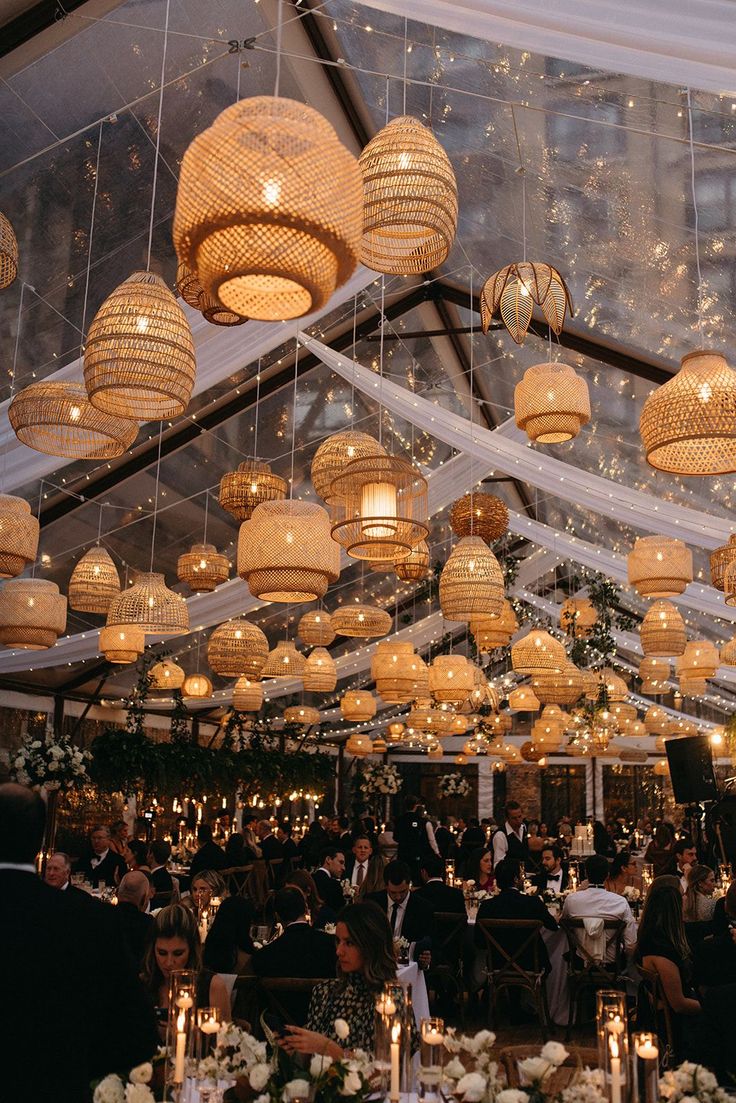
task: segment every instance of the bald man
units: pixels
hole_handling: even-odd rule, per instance
[[[136,967],[140,970],[153,923],[153,918],[147,911],[151,889],[150,882],[146,874],[140,871],[130,871],[123,877],[118,887],[116,914],[122,935]]]

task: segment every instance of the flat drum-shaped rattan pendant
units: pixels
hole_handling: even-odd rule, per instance
[[[4,289],[14,281],[17,275],[18,267],[18,247],[15,233],[11,224],[7,217],[0,213],[0,289]]]
[[[375,638],[385,635],[391,630],[392,622],[391,616],[386,611],[370,605],[356,603],[337,608],[331,615],[332,628],[336,634],[356,638]]]
[[[153,665],[149,672],[151,679],[151,689],[157,691],[167,691],[172,692],[182,687],[185,677],[185,670],[171,659],[165,659]]]
[[[114,628],[104,627],[100,630],[99,639],[99,646],[107,661],[118,664],[127,664],[135,662],[145,649],[145,634],[134,627],[126,628]],[[153,680],[151,688],[158,688]],[[149,673],[153,676],[155,665]],[[182,681],[184,675],[182,670]]]
[[[78,382],[50,380],[31,384],[16,394],[11,401],[8,411],[8,417],[16,436],[23,444],[45,454],[75,459],[108,459],[120,456],[131,446],[138,434],[138,424],[128,418],[114,415],[92,405],[83,386]]]
[[[380,443],[368,434],[353,430],[347,430],[331,435],[319,445],[311,464],[311,477],[315,493],[329,505],[334,499],[332,488],[333,480],[344,471],[346,465],[357,459],[366,459],[376,456],[385,456],[385,450]]]
[[[320,714],[318,709],[310,706],[299,705],[297,706],[291,706],[285,709],[283,715],[284,722],[288,724],[295,724],[300,726],[309,727],[320,723]]]
[[[216,548],[210,544],[194,544],[190,551],[179,556],[177,564],[177,576],[179,580],[186,583],[193,592],[211,592],[218,586],[227,580],[229,576],[229,562],[225,555],[217,552]]]
[[[195,274],[189,270],[185,264],[181,263],[177,267],[176,284],[176,289],[186,303],[193,308],[198,310],[209,323],[223,327],[230,327],[244,324],[248,319],[229,310],[211,296],[207,294]]]
[[[196,373],[196,364],[192,335],[184,312],[162,279],[151,273],[137,271],[116,288],[101,305],[89,329],[84,355],[84,381],[91,404],[106,413],[139,421],[163,420],[183,414],[189,403]]]
[[[628,557],[628,580],[641,596],[648,598],[665,598],[682,594],[693,579],[693,565],[692,554],[683,541],[671,537],[655,536],[648,536],[636,539],[634,546]]]
[[[376,714],[377,704],[372,694],[368,692],[355,690],[348,690],[341,699],[340,708],[343,719],[354,722],[366,722],[372,719]]]
[[[165,584],[163,574],[142,572],[137,575],[135,584],[124,591],[110,603],[107,618],[108,627],[133,626],[146,633],[164,636],[181,634],[189,631],[189,615],[187,603],[182,596],[170,590]]]
[[[498,615],[502,612],[504,596],[504,583],[503,574],[496,558],[480,536],[468,536],[461,539],[453,550],[440,575],[439,590],[440,605],[445,618],[452,621],[471,621],[478,617]]]
[[[303,687],[306,692],[327,693],[335,690],[337,682],[337,671],[334,659],[324,647],[315,647],[306,658],[303,674]]]
[[[263,686],[261,682],[251,681],[247,676],[242,676],[237,681],[233,689],[232,703],[234,710],[258,712],[263,705]]]
[[[112,600],[120,594],[120,578],[112,558],[104,547],[96,546],[88,550],[74,568],[68,584],[68,602],[71,609],[82,612],[106,614]]]
[[[548,264],[524,261],[511,264],[492,274],[481,289],[480,300],[482,330],[485,334],[490,326],[493,315],[500,309],[501,318],[507,330],[517,344],[522,345],[532,316],[534,302],[540,306],[547,322],[557,335],[562,331],[567,310],[573,315],[572,299],[564,280],[558,271]]]
[[[577,436],[582,426],[590,420],[591,412],[587,382],[569,366],[560,362],[549,362],[532,366],[526,370],[522,379],[515,387],[514,398],[516,425],[525,431],[530,440],[542,444],[563,443]]]
[[[328,121],[311,107],[291,99],[263,96],[244,99],[224,110],[189,146],[182,160],[172,234],[178,259],[196,272],[205,291],[234,312],[253,319],[276,321],[298,317],[323,307],[335,290],[349,278],[357,263],[362,225],[363,191],[358,162],[340,142]]]
[[[453,503],[450,514],[450,522],[452,530],[458,537],[479,536],[488,544],[498,539],[507,531],[509,516],[508,509],[504,502],[494,495],[476,491],[471,491]]]
[[[219,495],[219,505],[242,522],[250,519],[255,508],[263,502],[285,499],[287,488],[287,481],[273,473],[267,463],[253,459],[244,461],[235,471],[226,473],[221,479]]]
[[[330,614],[323,610],[309,610],[300,619],[297,626],[297,634],[305,645],[325,648],[335,640],[335,633],[332,627]]]
[[[427,536],[427,481],[408,461],[394,456],[377,456],[353,461],[333,480],[331,489],[333,526],[331,535],[354,558],[370,560],[399,560],[409,555],[414,547]]]
[[[659,600],[654,602],[642,620],[640,627],[640,637],[643,655],[667,658],[679,656],[684,652],[686,644],[686,632],[684,622],[679,612],[671,602]]]
[[[324,508],[315,503],[296,500],[264,502],[256,507],[249,522],[241,526],[238,544],[238,573],[247,583],[252,595],[266,601],[285,603],[297,603],[315,600],[324,596],[330,584],[336,582],[340,572],[340,549],[331,536],[329,516]]]
[[[10,578],[20,574],[36,557],[39,538],[39,523],[36,517],[31,515],[31,508],[28,502],[16,496],[0,494],[0,578]]]
[[[57,585],[49,580],[29,578],[7,580],[0,588],[0,643],[7,647],[25,650],[44,650],[53,646],[66,627],[67,599],[60,593]]]
[[[209,637],[207,648],[208,662],[214,673],[226,678],[238,678],[245,675],[254,680],[260,678],[268,653],[268,640],[260,628],[243,617],[236,617],[216,627]]]

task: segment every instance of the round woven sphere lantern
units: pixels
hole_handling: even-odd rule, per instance
[[[219,553],[213,544],[193,544],[191,550],[179,556],[177,564],[177,576],[179,580],[186,583],[193,592],[211,592],[228,579],[229,575],[229,563],[227,557],[223,554]]]
[[[375,271],[390,274],[423,274],[441,265],[447,257],[455,237],[458,212],[457,184],[452,166],[446,153],[430,130],[414,117],[405,115],[391,120],[368,143],[359,158],[365,195],[360,259],[363,264]]]
[[[545,629],[533,629],[511,647],[512,668],[518,673],[527,674],[535,674],[545,671],[552,671],[561,672],[568,661],[563,644],[552,637]]]
[[[298,651],[292,640],[283,640],[278,642],[275,648],[268,653],[262,672],[262,678],[290,678],[294,677],[301,678],[304,672],[306,657]]]
[[[462,538],[452,551],[440,575],[439,596],[443,618],[452,621],[471,621],[482,616],[500,616],[503,608],[504,592],[504,577],[498,561],[480,536],[468,536]]]
[[[100,630],[99,639],[99,646],[107,661],[118,664],[126,664],[135,662],[145,649],[145,634],[133,627],[127,628],[112,628],[104,627]],[[150,688],[158,688],[153,680]],[[155,665],[149,672],[152,677],[155,669]],[[182,681],[184,675],[182,670]]]
[[[138,628],[146,633],[165,636],[182,634],[189,631],[189,615],[187,603],[184,598],[166,587],[163,574],[142,572],[137,575],[135,583],[111,601],[107,616],[107,625],[111,627],[130,625]]]
[[[482,287],[480,295],[481,324],[483,332],[487,333],[494,314],[499,310],[504,325],[516,343],[522,345],[532,317],[533,304],[540,306],[547,322],[557,335],[562,331],[567,310],[573,313],[572,301],[566,284],[558,270],[543,262],[525,261],[509,264],[491,275]]]
[[[549,444],[565,442],[577,436],[582,426],[590,420],[591,410],[587,382],[569,366],[560,362],[551,362],[532,366],[526,370],[522,379],[515,387],[514,398],[516,425],[526,432],[530,440],[542,444]]]
[[[336,608],[331,615],[332,628],[336,634],[356,638],[375,638],[385,635],[391,630],[392,624],[391,616],[386,611],[370,605],[357,603]]]
[[[269,652],[267,638],[260,628],[243,617],[237,617],[223,623],[216,627],[210,635],[207,646],[207,656],[209,664],[214,673],[226,678],[238,678],[244,675],[256,681],[261,675]]]
[[[444,702],[452,704],[461,704],[468,699],[474,688],[474,681],[473,670],[469,665],[465,656],[457,655],[440,655],[435,657],[429,667],[429,686],[431,696],[438,702]]]
[[[525,711],[532,712],[540,709],[541,704],[534,691],[530,686],[521,686],[511,691],[508,697],[508,707],[510,711]]]
[[[27,565],[35,560],[39,542],[39,523],[37,518],[31,515],[31,508],[28,502],[17,496],[0,494],[0,578],[14,577],[23,571]]]
[[[232,702],[233,708],[238,711],[251,712],[259,711],[263,703],[263,684],[255,681],[246,676],[241,676],[236,682],[233,689]]]
[[[719,656],[721,665],[728,666],[736,666],[736,634],[731,639],[724,643],[720,650]]]
[[[310,652],[305,661],[303,675],[303,689],[308,692],[327,693],[334,691],[337,683],[337,671],[335,661],[325,647],[316,647]]]
[[[567,598],[563,603],[560,610],[560,626],[562,630],[576,638],[589,638],[597,622],[597,612],[589,598]]]
[[[349,278],[358,260],[363,212],[363,190],[358,162],[340,142],[330,123],[313,108],[291,99],[261,96],[244,99],[225,109],[208,128],[195,137],[183,156],[173,223],[173,240],[178,259],[196,272],[205,291],[235,313],[258,320],[277,321],[295,318],[322,308],[336,289]]]
[[[212,683],[206,675],[200,673],[196,673],[186,677],[182,686],[182,697],[192,699],[207,699],[212,696],[213,688]]]
[[[430,554],[426,540],[421,540],[417,546],[404,558],[394,564],[395,573],[401,581],[422,581],[431,575],[430,564]]]
[[[288,724],[296,724],[302,726],[309,727],[320,723],[320,714],[318,709],[310,706],[299,705],[287,707],[284,711],[283,716],[284,721]]]
[[[700,679],[714,677],[720,661],[718,650],[712,642],[704,640],[694,640],[688,642],[682,655],[676,658],[675,663],[676,671],[679,677]]]
[[[300,618],[297,628],[297,634],[306,646],[326,647],[335,640],[335,633],[332,627],[330,614],[323,610],[310,610]]]
[[[177,266],[176,283],[176,289],[184,301],[189,305],[200,312],[208,323],[223,327],[230,327],[244,324],[248,319],[229,310],[212,297],[207,294],[195,274],[185,264],[181,263]]]
[[[0,213],[0,289],[4,289],[14,281],[17,275],[18,265],[18,249],[16,236],[12,226],[7,217]]]
[[[219,503],[221,507],[242,522],[250,519],[255,508],[263,502],[285,499],[287,488],[286,481],[272,472],[269,464],[254,459],[243,461],[235,471],[226,473],[220,480]]]
[[[336,582],[340,572],[340,550],[331,537],[329,516],[324,508],[315,503],[296,500],[262,502],[254,510],[249,522],[241,526],[238,544],[238,573],[245,580],[252,595],[266,601],[285,603],[296,603],[315,600],[324,596],[330,584]]]
[[[640,637],[643,656],[675,657],[683,654],[686,644],[686,631],[682,617],[674,605],[668,601],[658,600],[648,610],[640,625]]]
[[[471,491],[453,503],[450,513],[450,523],[453,533],[459,537],[480,536],[487,544],[498,539],[507,531],[509,517],[507,505],[498,496],[476,491]]]
[[[651,735],[663,735],[667,733],[669,729],[669,718],[667,713],[662,709],[657,706],[652,706],[646,710],[643,722],[647,732]]]
[[[341,699],[340,706],[342,718],[347,721],[356,722],[367,722],[375,716],[377,707],[375,698],[369,692],[354,690],[348,690]]]
[[[659,470],[685,475],[717,475],[736,471],[736,375],[720,353],[698,350],[683,356],[679,372],[649,395],[644,404],[640,420],[640,431],[648,463]]]
[[[47,580],[30,578],[7,580],[0,588],[0,643],[10,648],[26,650],[43,650],[53,646],[66,627],[67,598],[60,594],[57,584]]]
[[[107,613],[112,600],[120,594],[120,578],[112,558],[104,547],[94,546],[88,550],[75,566],[70,577],[68,588],[68,600],[70,608],[76,611],[101,614]]]
[[[120,456],[132,445],[138,435],[138,424],[126,417],[108,413],[92,405],[82,384],[71,381],[56,381],[50,380],[30,384],[14,396],[8,409],[8,417],[17,438],[25,445],[45,454],[75,459],[108,459]]]
[[[84,381],[91,405],[109,414],[138,421],[165,420],[184,413],[189,403],[196,374],[196,364],[192,335],[184,312],[161,278],[152,273],[137,271],[116,288],[101,305],[89,328],[84,354]]]
[[[643,598],[664,598],[682,594],[693,579],[693,567],[692,554],[683,541],[674,538],[657,536],[648,536],[637,539],[632,550],[628,556],[628,581]]]
[[[427,536],[427,481],[409,462],[399,457],[386,455],[353,460],[332,480],[333,516],[332,536],[352,558],[371,560],[399,560],[409,555],[414,547]]]
[[[315,493],[329,505],[339,499],[332,489],[333,480],[344,472],[346,465],[357,459],[365,460],[377,456],[385,456],[385,449],[376,439],[365,433],[354,430],[346,430],[330,436],[319,445],[311,464],[311,477]]]
[[[714,550],[710,556],[710,565],[712,585],[717,589],[724,590],[724,582],[725,570],[731,563],[736,562],[736,534],[732,534],[729,538],[728,543]]]
[[[165,659],[150,668],[149,675],[151,679],[151,689],[158,691],[173,691],[182,688],[185,678],[185,672],[182,667],[170,659]]]
[[[376,684],[376,690],[386,703],[403,703],[412,700],[417,694],[419,663],[425,665],[416,653],[411,642],[383,640],[378,643],[371,662],[371,674]]]

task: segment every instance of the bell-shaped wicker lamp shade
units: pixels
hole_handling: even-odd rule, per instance
[[[590,420],[591,412],[587,383],[572,367],[560,362],[550,362],[532,366],[526,370],[522,379],[515,387],[514,400],[516,425],[526,432],[530,440],[542,444],[551,444],[565,442],[577,436],[582,426]]]
[[[262,671],[262,678],[290,678],[295,677],[299,678],[303,676],[306,660],[305,656],[297,650],[293,641],[289,640],[283,640],[278,642],[276,646],[268,655]]]
[[[306,692],[329,693],[335,690],[337,682],[337,671],[334,659],[324,647],[315,647],[306,658],[303,674],[303,687]]]
[[[458,212],[457,186],[454,172],[447,155],[430,130],[414,117],[402,116],[392,120],[370,140],[360,157],[365,195],[363,235],[361,250],[361,262],[375,271],[390,274],[423,274],[441,265],[447,257],[455,237]]]
[[[692,554],[683,541],[671,537],[648,536],[636,539],[633,549],[628,556],[628,581],[643,598],[664,598],[682,594],[693,578],[693,567]]]
[[[721,665],[734,667],[736,664],[736,634],[731,639],[724,643],[720,650],[719,656]]]
[[[118,664],[127,664],[136,662],[145,649],[145,634],[134,627],[124,628],[111,628],[105,627],[100,630],[99,640],[100,650],[104,655],[107,661]],[[154,677],[150,688],[157,688]],[[154,665],[150,672],[152,678],[156,668]],[[182,670],[182,681],[184,675]]]
[[[597,621],[597,612],[589,598],[567,598],[563,603],[560,610],[560,626],[562,630],[578,639],[589,638]]]
[[[290,99],[264,96],[244,99],[224,110],[189,146],[182,161],[173,227],[173,239],[178,259],[196,273],[206,292],[234,312],[253,319],[277,321],[298,317],[322,308],[336,289],[349,278],[358,260],[363,212],[363,190],[358,162],[339,141],[330,123],[313,108]]]
[[[392,624],[391,616],[384,610],[365,604],[357,603],[336,608],[331,615],[332,628],[336,634],[354,638],[375,638],[385,635],[391,630]]]
[[[507,646],[511,637],[518,629],[518,621],[512,606],[508,599],[504,599],[499,617],[490,617],[486,616],[473,619],[470,623],[470,629],[473,634],[477,647],[481,653],[486,653],[500,646]]]
[[[300,618],[297,628],[297,634],[305,645],[325,648],[335,640],[335,633],[332,627],[330,614],[324,610],[310,610]]]
[[[311,477],[315,493],[329,505],[335,501],[332,489],[332,484],[335,478],[342,473],[347,465],[357,459],[367,459],[377,456],[385,456],[385,450],[381,444],[368,434],[354,430],[346,430],[330,436],[319,445],[311,464]]]
[[[238,678],[245,675],[255,681],[260,677],[268,654],[268,640],[260,628],[243,617],[237,617],[223,623],[213,630],[208,640],[207,651],[208,662],[214,673],[226,678]]]
[[[151,680],[151,689],[158,691],[167,691],[171,692],[182,688],[185,678],[185,672],[182,667],[171,659],[165,659],[151,667],[149,673]]]
[[[86,552],[74,568],[68,584],[68,602],[71,609],[82,612],[106,614],[112,600],[120,594],[120,578],[112,558],[104,547],[94,546]]]
[[[227,558],[224,554],[218,553],[216,548],[210,544],[194,544],[190,551],[179,556],[177,564],[177,576],[179,580],[186,583],[193,592],[211,592],[229,578],[229,563]]]
[[[371,693],[360,690],[348,690],[341,699],[340,706],[342,718],[352,722],[367,722],[375,717],[377,706],[376,701]]]
[[[286,497],[287,483],[283,478],[274,474],[268,464],[254,459],[245,461],[239,465],[237,469],[222,476],[220,484],[219,505],[241,522],[249,520],[255,508],[263,502],[281,500]]]
[[[192,699],[209,699],[212,695],[213,688],[212,683],[206,675],[200,673],[196,673],[186,677],[182,686],[182,697]]]
[[[525,711],[532,712],[540,709],[541,704],[534,691],[530,686],[520,686],[509,693],[508,700],[508,707],[510,711]]]
[[[724,580],[726,568],[732,563],[736,561],[736,534],[732,534],[729,538],[728,543],[714,550],[710,556],[710,565],[712,585],[717,589],[724,590]]]
[[[422,540],[412,550],[408,556],[398,561],[394,566],[397,577],[402,581],[422,581],[431,575],[429,549],[426,541]]]
[[[247,583],[252,595],[266,601],[289,603],[311,601],[324,596],[329,585],[338,579],[340,571],[340,550],[331,537],[330,523],[327,511],[315,503],[295,500],[273,502],[264,502],[257,506],[249,522],[241,526],[238,544],[238,573]]]
[[[650,735],[664,735],[669,729],[669,717],[659,706],[652,706],[646,710],[644,718],[644,724],[647,731]]]
[[[318,709],[310,706],[299,705],[287,707],[284,711],[283,716],[285,723],[309,727],[320,723],[320,714]]]
[[[584,681],[581,673],[572,662],[566,662],[564,668],[561,672],[551,671],[540,672],[532,676],[532,688],[537,697],[542,704],[572,705],[581,697],[584,691]]]
[[[675,663],[676,672],[680,678],[699,679],[714,677],[720,663],[719,651],[712,642],[704,640],[694,640],[688,642],[682,655],[676,658]]]
[[[23,444],[45,454],[75,459],[108,459],[120,456],[131,446],[138,434],[138,425],[129,419],[109,413],[92,405],[83,386],[76,381],[50,381],[32,383],[14,396],[8,410],[8,417],[16,436]]]
[[[564,669],[567,662],[564,646],[543,629],[533,629],[512,646],[511,651],[512,668],[519,673],[526,674],[535,674],[545,671],[555,671],[560,672]]]
[[[262,706],[264,693],[262,683],[253,681],[246,676],[241,676],[237,681],[233,689],[232,702],[233,708],[238,711],[253,712],[259,711]]]
[[[229,310],[206,293],[196,275],[184,264],[180,263],[177,268],[176,283],[176,289],[186,303],[201,312],[206,321],[221,327],[230,327],[243,324],[248,319]]]
[[[498,561],[480,536],[468,536],[462,538],[454,548],[441,573],[439,587],[439,597],[443,616],[450,621],[470,621],[483,616],[500,616],[503,607],[504,593],[504,578]]]
[[[628,687],[624,679],[619,675],[610,667],[603,667],[600,672],[600,676],[603,681],[605,686],[605,690],[609,705],[619,702],[623,702],[628,694]]]
[[[522,345],[532,316],[534,302],[540,306],[547,322],[557,335],[562,331],[567,310],[573,315],[572,300],[564,280],[558,271],[548,264],[525,261],[511,264],[491,275],[481,289],[480,301],[482,330],[485,334],[490,326],[493,315],[499,310],[504,325],[516,343]]]
[[[698,350],[684,356],[678,373],[648,396],[643,407],[640,420],[640,431],[648,463],[657,469],[683,475],[712,475],[736,472],[736,375],[720,353]]]
[[[408,556],[414,547],[427,536],[427,482],[409,462],[394,456],[377,456],[366,459],[353,460],[333,481],[331,491],[333,524],[332,537],[344,547],[348,555],[360,559],[397,561]]]
[[[110,627],[135,626],[145,633],[163,636],[183,634],[189,630],[189,615],[187,603],[184,598],[166,587],[163,574],[142,572],[137,575],[135,584],[124,591],[110,603],[106,623]]]
[[[6,216],[0,213],[0,290],[10,285],[16,279],[18,268],[18,248],[16,236],[12,226]]]
[[[7,580],[0,588],[0,643],[7,647],[25,650],[43,650],[53,646],[66,627],[67,599],[60,593],[57,585],[49,580],[29,578]]]
[[[14,577],[22,572],[28,564],[34,561],[37,553],[39,537],[39,523],[36,517],[31,515],[31,507],[24,499],[11,495],[0,494],[0,578]]]
[[[679,656],[684,652],[686,644],[686,631],[682,617],[674,605],[667,601],[659,600],[654,602],[642,620],[640,627],[640,637],[642,648],[642,653],[645,657],[652,656],[667,658]]]
[[[473,669],[468,663],[464,656],[456,655],[438,655],[432,662],[429,668],[429,686],[431,695],[438,703],[461,704],[468,699],[474,688],[474,678]]]
[[[151,273],[137,271],[116,288],[101,305],[89,329],[84,355],[84,382],[91,403],[100,410],[116,416],[139,421],[162,420],[183,414],[189,403],[196,373],[196,365],[192,335],[184,312],[161,278]]]
[[[477,491],[471,491],[455,501],[451,507],[450,522],[452,530],[458,537],[479,536],[487,543],[497,540],[505,533],[508,527],[509,514],[506,504],[497,496]]]

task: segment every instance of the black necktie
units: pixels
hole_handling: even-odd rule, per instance
[[[396,927],[397,918],[399,907],[399,903],[394,902],[392,907],[391,922],[391,927],[393,933]]]

